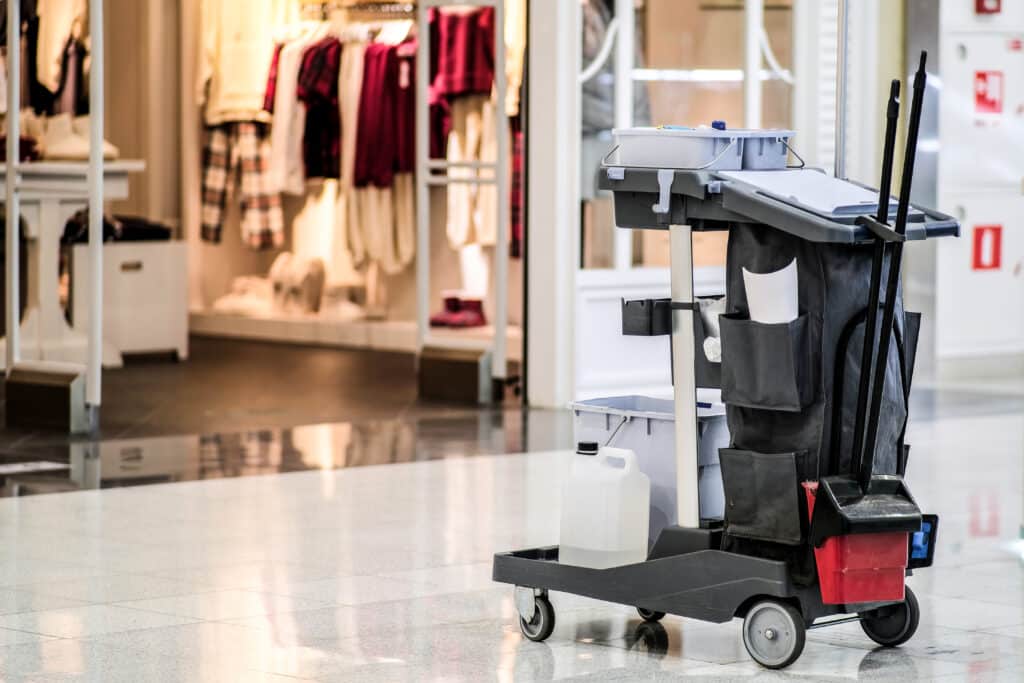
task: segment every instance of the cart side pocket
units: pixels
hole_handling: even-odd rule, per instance
[[[729,535],[765,540],[792,545],[801,544],[804,534],[803,494],[798,483],[804,478],[808,451],[801,451],[778,454],[764,454],[752,451],[731,448],[720,450],[720,457],[726,502],[725,509],[726,530]]]
[[[723,360],[721,370],[722,398],[725,403],[743,407],[791,412],[800,412],[817,398],[820,359],[814,342],[817,334],[813,318],[807,313],[788,323],[768,324],[751,321],[743,313],[720,316]]]

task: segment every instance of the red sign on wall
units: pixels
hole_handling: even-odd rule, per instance
[[[997,14],[1001,12],[1001,0],[975,0],[975,9],[977,14]]]
[[[972,270],[997,270],[1001,267],[1002,225],[979,225],[974,228],[973,237]]]
[[[976,113],[993,114],[1000,114],[1003,110],[1004,76],[1002,71],[975,71],[975,107]]]

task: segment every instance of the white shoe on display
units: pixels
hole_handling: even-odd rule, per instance
[[[51,117],[47,120],[43,146],[45,159],[83,161],[89,158],[90,143],[88,135],[81,135],[76,129],[76,122],[69,114],[65,113]],[[104,156],[108,159],[116,158],[120,152],[116,147],[104,141]],[[88,117],[80,117],[84,122],[84,127],[88,131]]]
[[[72,127],[75,133],[86,140],[90,140],[90,117],[87,115],[73,118]],[[105,139],[103,143],[104,157],[109,160],[118,158],[120,154],[119,148]]]

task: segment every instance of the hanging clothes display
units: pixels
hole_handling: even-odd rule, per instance
[[[207,241],[220,242],[229,188],[239,179],[242,211],[241,239],[249,248],[260,249],[277,247],[284,243],[284,218],[279,194],[271,182],[271,150],[267,125],[272,117],[264,108],[268,72],[274,55],[273,33],[281,26],[299,20],[298,0],[252,0],[241,4],[231,0],[200,0],[200,47],[198,93],[206,127],[201,186],[201,238]]]
[[[202,201],[202,239],[212,242],[220,242],[227,201],[228,189],[235,177],[240,177],[243,241],[250,247],[257,249],[283,246],[284,240],[284,222],[280,196],[268,186],[268,164],[269,154],[266,124],[250,121],[227,123],[208,128],[206,145],[203,156]]]
[[[333,37],[328,37],[306,48],[298,77],[297,90],[298,99],[305,104],[306,112],[303,140],[303,157],[306,178],[340,178],[341,119],[338,97],[339,85],[338,78],[342,48],[342,43]]]
[[[379,262],[386,273],[397,273],[411,262],[415,254],[415,190],[411,175],[415,165],[415,141],[410,129],[414,130],[415,108],[415,94],[412,76],[415,71],[413,56],[400,56],[400,46],[372,42],[365,50],[362,89],[360,98],[353,178],[354,223],[349,227],[361,232],[361,239],[371,260]],[[409,44],[404,46],[414,56],[415,46]]]
[[[295,27],[295,35],[285,43],[279,55],[273,88],[273,112],[274,125],[271,131],[270,151],[271,159],[270,166],[271,172],[270,185],[278,191],[295,195],[303,195],[305,191],[305,166],[302,143],[306,125],[306,109],[300,101],[298,95],[298,81],[303,59],[307,48],[326,37],[329,27],[323,23],[306,23]]]

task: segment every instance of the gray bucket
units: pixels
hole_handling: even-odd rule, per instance
[[[678,524],[673,401],[640,396],[620,396],[573,403],[576,442],[593,441],[603,445],[630,449],[636,453],[640,470],[651,479],[650,544],[656,540],[663,528]],[[729,448],[730,442],[724,407],[716,409],[698,408],[698,481],[700,514],[702,519],[721,519],[724,515],[724,497],[718,453],[720,448]]]

